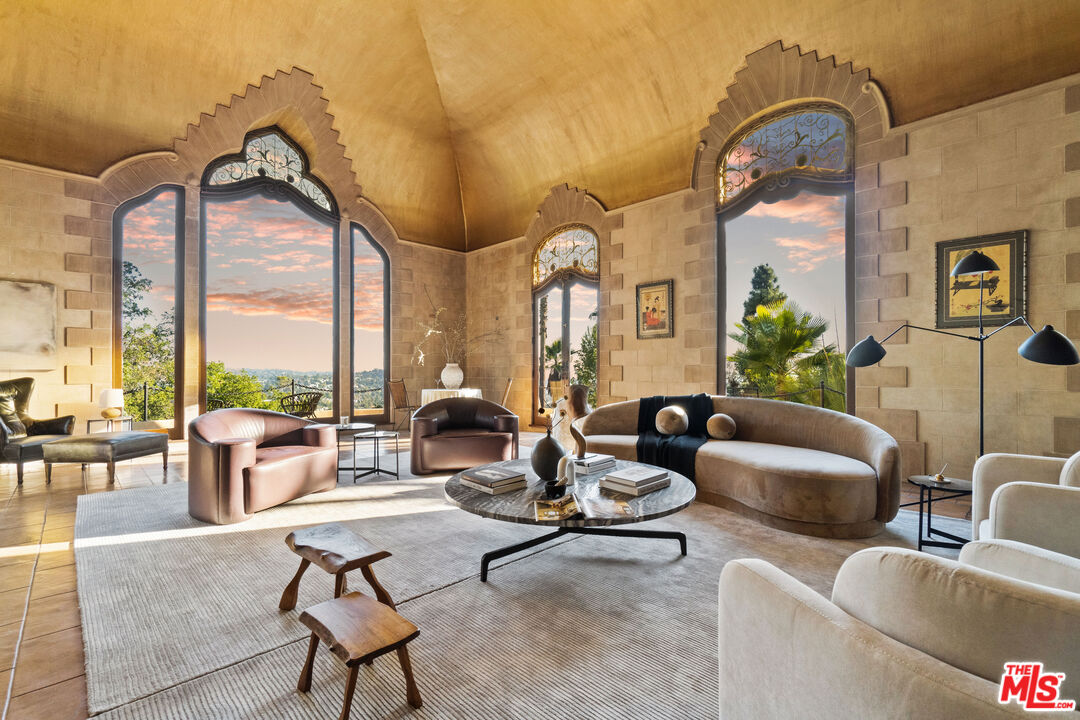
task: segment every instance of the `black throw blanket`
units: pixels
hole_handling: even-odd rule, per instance
[[[690,396],[656,396],[641,398],[639,405],[638,422],[637,459],[641,462],[665,468],[679,473],[694,481],[696,451],[708,440],[707,421],[714,412],[710,395],[702,393]],[[661,435],[656,428],[656,414],[668,405],[677,405],[687,412],[689,423],[687,433],[680,435]]]

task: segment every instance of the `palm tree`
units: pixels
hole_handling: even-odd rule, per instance
[[[757,307],[756,313],[735,326],[738,331],[729,335],[741,348],[727,358],[734,363],[739,374],[753,384],[765,395],[799,390],[812,370],[829,368],[829,355],[835,356],[835,348],[819,342],[828,329],[828,323],[823,319],[803,310],[794,301],[781,301]]]

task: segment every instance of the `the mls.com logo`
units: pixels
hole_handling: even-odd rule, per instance
[[[1073,711],[1076,706],[1076,700],[1059,699],[1061,685],[1065,679],[1065,673],[1043,672],[1043,664],[1039,662],[1018,662],[1005,664],[1000,686],[999,703],[1007,704],[1015,700],[1027,711]]]

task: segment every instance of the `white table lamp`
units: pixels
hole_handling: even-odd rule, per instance
[[[124,404],[124,394],[122,389],[116,388],[106,388],[100,393],[98,406],[102,408],[101,414],[103,418],[110,419],[116,418],[122,415]]]

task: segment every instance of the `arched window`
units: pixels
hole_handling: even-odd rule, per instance
[[[353,224],[351,228],[352,260],[352,372],[352,392],[353,414],[364,420],[372,421],[387,419],[384,392],[386,372],[390,365],[389,342],[390,272],[387,254],[359,225]]]
[[[120,351],[114,355],[114,383],[125,391],[125,412],[136,422],[151,422],[167,428],[176,414],[177,397],[174,389],[182,386],[176,361],[179,334],[178,299],[182,297],[182,277],[177,260],[182,257],[184,190],[174,186],[161,186],[123,204],[115,212],[113,225],[114,345]]]
[[[832,103],[814,101],[787,106],[763,115],[738,130],[726,142],[717,167],[718,251],[717,258],[720,385],[730,394],[746,394],[785,399],[843,410],[852,408],[853,383],[847,378],[843,357],[854,338],[854,282],[853,121],[845,109]]]
[[[533,257],[534,343],[534,423],[543,423],[540,409],[550,409],[566,393],[571,383],[589,385],[591,402],[596,403],[597,332],[597,311],[599,296],[599,265],[597,236],[590,227],[575,224],[559,227],[538,244]]]
[[[802,104],[766,115],[731,138],[725,145],[717,171],[718,206],[724,208],[736,202],[753,186],[781,187],[795,177],[828,182],[849,182],[852,178],[852,149],[853,134],[849,115],[838,107],[825,103]]]
[[[208,165],[203,177],[203,304],[202,322],[205,401],[207,409],[232,406],[261,407],[309,415],[330,416],[336,413],[334,388],[337,377],[337,253],[339,225],[336,203],[321,181],[308,174],[307,156],[280,130],[273,126],[248,134],[241,154],[220,158]]]

